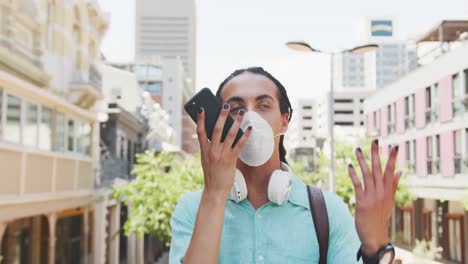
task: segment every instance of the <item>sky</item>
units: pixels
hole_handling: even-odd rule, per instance
[[[370,0],[339,1],[335,0],[320,1],[310,0],[196,0],[197,12],[197,65],[196,90],[206,87],[216,90],[217,86],[235,69],[248,66],[262,66],[278,78],[287,89],[293,102],[300,98],[320,98],[329,88],[329,56],[322,54],[307,54],[288,50],[285,45],[286,41],[300,40],[307,41],[311,46],[323,50],[337,50],[349,48],[360,44],[360,21],[365,17],[388,17],[396,19],[396,31],[398,39],[414,39],[431,29],[444,19],[468,19],[468,0],[394,0],[390,1]],[[99,0],[102,9],[110,14],[110,26],[102,44],[102,51],[109,61],[132,61],[134,54],[135,0]]]

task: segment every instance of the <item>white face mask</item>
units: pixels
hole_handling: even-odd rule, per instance
[[[248,126],[252,126],[253,129],[251,134],[243,148],[240,153],[239,157],[241,161],[248,165],[253,167],[257,167],[264,164],[269,160],[273,153],[274,147],[274,137],[279,136],[285,134],[283,133],[274,136],[273,131],[271,127],[265,119],[264,119],[254,111],[246,111],[241,127],[244,132]]]

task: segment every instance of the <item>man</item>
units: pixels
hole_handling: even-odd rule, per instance
[[[217,95],[224,105],[215,127],[212,140],[208,141],[205,129],[204,110],[200,109],[197,122],[197,131],[201,152],[201,159],[204,175],[204,187],[201,191],[190,193],[181,198],[171,221],[173,235],[169,263],[318,263],[320,256],[315,228],[311,217],[306,186],[290,170],[286,162],[282,136],[287,130],[292,111],[286,91],[279,81],[261,68],[249,68],[235,71],[220,85]],[[329,246],[327,256],[328,263],[355,263],[361,261],[356,258],[357,252],[364,257],[366,263],[378,263],[382,260],[392,261],[393,248],[389,243],[389,226],[397,185],[402,172],[394,173],[397,147],[391,150],[385,171],[382,171],[378,150],[378,141],[373,141],[371,148],[371,168],[367,165],[360,147],[356,152],[363,178],[363,186],[352,165],[349,165],[349,173],[353,183],[356,195],[355,224],[343,202],[334,193],[324,192],[329,224]],[[221,134],[226,118],[229,114],[236,120],[222,143]],[[245,132],[236,145],[232,147],[237,131],[241,127]]]

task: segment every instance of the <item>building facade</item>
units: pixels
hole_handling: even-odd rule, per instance
[[[99,157],[99,128],[94,108],[95,101],[102,97],[101,86],[101,75],[97,67],[101,39],[107,28],[107,17],[93,0],[54,1],[44,0],[34,1],[20,0],[16,1],[0,1],[0,172],[0,182],[0,258],[3,263],[91,263],[93,251],[92,244],[94,211],[93,202],[93,185]]]
[[[443,259],[459,263],[467,263],[468,259],[468,208],[464,207],[463,202],[468,196],[468,59],[468,43],[465,41],[457,48],[443,54],[430,63],[417,69],[367,98],[364,104],[364,110],[367,116],[367,132],[369,136],[379,138],[382,153],[387,156],[390,146],[399,145],[398,164],[406,176],[411,191],[417,199],[396,210],[396,215],[393,219],[395,232],[394,239],[404,246],[411,247],[415,245],[415,240],[435,240],[438,246],[443,247]]]
[[[182,60],[182,65],[186,73],[192,84],[195,84],[196,70],[196,13],[194,0],[176,0],[172,1],[158,0],[141,0],[136,2],[135,56],[137,61],[145,60],[157,56],[170,59],[179,58]]]
[[[152,98],[163,110],[168,116],[167,120],[168,124],[172,129],[172,135],[171,139],[166,141],[175,147],[188,153],[194,153],[198,151],[198,142],[196,138],[196,125],[184,109],[184,105],[193,95],[192,83],[185,73],[182,63],[180,59],[156,57],[152,59],[139,61],[135,63],[108,63],[113,66],[134,73],[141,88],[150,94]]]
[[[296,162],[300,162],[306,164],[306,168],[310,170],[316,170],[315,161],[320,149],[322,149],[324,140],[328,137],[328,125],[326,104],[321,103],[320,100],[310,99],[300,99],[294,107],[294,113],[288,127],[288,131],[285,135],[285,147],[287,147],[288,158]]]

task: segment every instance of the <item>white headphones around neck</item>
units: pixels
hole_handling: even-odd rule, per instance
[[[289,167],[286,165],[282,164],[282,168],[286,167],[287,171],[281,170],[275,170],[272,174],[269,181],[268,188],[268,197],[271,202],[276,204],[281,205],[289,199],[289,195],[291,190],[291,173]],[[237,203],[239,203],[247,198],[248,191],[246,183],[243,175],[240,170],[236,169],[234,181],[230,194],[229,198]]]

